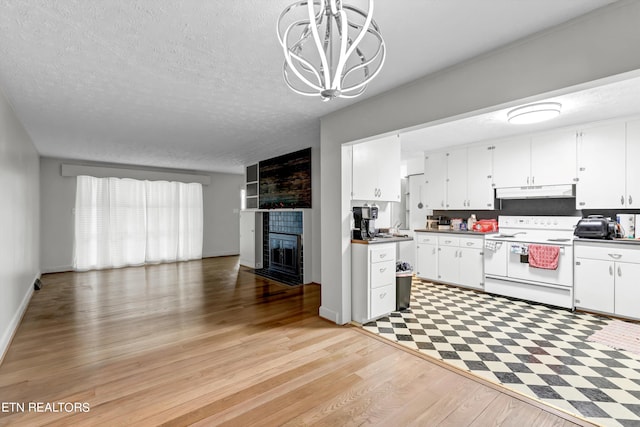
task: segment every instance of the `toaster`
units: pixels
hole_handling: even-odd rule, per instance
[[[580,238],[601,239],[612,239],[618,237],[617,223],[609,218],[606,218],[600,215],[591,215],[586,218],[579,220],[574,230],[574,235]]]

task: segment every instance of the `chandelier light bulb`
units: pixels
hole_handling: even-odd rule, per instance
[[[345,4],[340,0],[308,0],[296,2],[288,6],[281,14],[277,23],[277,33],[285,58],[283,73],[286,84],[296,93],[307,96],[319,96],[324,102],[338,97],[353,98],[363,93],[368,83],[380,72],[386,56],[385,45],[377,24],[373,19],[373,0],[369,0],[367,11]]]

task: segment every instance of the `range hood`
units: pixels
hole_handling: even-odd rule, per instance
[[[520,187],[496,188],[496,198],[501,199],[521,199],[544,198],[575,198],[575,185],[568,184],[566,185],[532,186]]]

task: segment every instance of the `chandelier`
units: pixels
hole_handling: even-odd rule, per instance
[[[295,2],[289,6],[281,13],[277,23],[278,38],[285,56],[283,71],[285,83],[296,93],[307,96],[319,96],[324,102],[337,97],[354,98],[363,93],[367,85],[380,71],[385,59],[385,45],[377,24],[372,18],[373,10],[373,0],[368,0],[368,8],[367,12],[338,0],[308,0]],[[288,26],[282,22],[286,18]]]

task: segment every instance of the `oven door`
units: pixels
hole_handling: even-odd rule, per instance
[[[558,268],[553,270],[531,267],[528,262],[528,257],[514,252],[513,246],[518,247],[527,246],[527,243],[515,242],[509,244],[508,265],[508,278],[518,279],[531,282],[537,282],[572,287],[573,285],[573,247],[570,245],[552,245],[560,247],[560,252],[558,264]]]
[[[486,239],[485,241],[483,253],[484,253],[484,271],[486,276],[507,277],[507,267],[509,247],[509,242]]]

